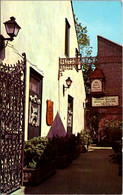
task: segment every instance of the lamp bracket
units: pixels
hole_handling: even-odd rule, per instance
[[[63,96],[65,96],[65,89],[71,88],[69,87],[71,86],[67,86],[63,85]]]
[[[8,45],[6,44],[5,46],[5,41],[13,41],[14,39],[12,37],[8,38],[6,38],[2,35],[0,33],[0,51]]]
[[[2,50],[5,46],[4,38],[0,33],[0,50]]]
[[[8,38],[4,38],[4,40],[13,41],[15,39],[12,37]]]

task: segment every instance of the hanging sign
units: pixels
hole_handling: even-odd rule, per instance
[[[118,96],[105,96],[107,97],[96,98],[92,97],[92,107],[96,107],[109,106],[118,106],[119,104],[119,100],[118,102],[119,98]]]
[[[53,121],[53,102],[51,100],[47,100],[47,114],[46,118],[47,122],[47,125],[50,125],[48,126],[52,125]]]
[[[96,79],[92,81],[91,86],[91,92],[101,92],[102,90],[102,81],[98,79]]]

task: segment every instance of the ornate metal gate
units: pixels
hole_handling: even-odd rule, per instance
[[[6,65],[0,64],[0,92],[1,116],[0,122],[1,129],[0,127],[1,149],[1,193],[6,194],[8,194],[17,189],[22,185],[23,161],[24,139],[24,120],[25,98],[25,76],[26,62],[26,58],[25,54],[21,54],[23,55],[23,61],[19,61],[14,65]]]

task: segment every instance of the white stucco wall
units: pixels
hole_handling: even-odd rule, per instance
[[[71,3],[70,1],[1,1],[1,34],[7,38],[3,22],[9,20],[11,16],[15,16],[17,23],[22,27],[18,35],[5,49],[6,53],[6,57],[3,62],[12,64],[18,62],[16,61],[22,58],[17,54],[14,51],[10,46],[11,43],[21,55],[25,51],[27,58],[27,72],[26,95],[26,111],[25,130],[26,128],[25,137],[26,140],[28,136],[27,134],[28,124],[28,116],[29,84],[29,67],[32,66],[40,73],[44,76],[43,81],[42,113],[41,136],[46,136],[48,132],[50,127],[46,125],[46,101],[49,99],[54,102],[54,119],[58,110],[64,125],[65,129],[67,128],[67,115],[68,93],[74,98],[74,112],[73,129],[73,133],[79,132],[80,130],[84,128],[84,116],[83,103],[85,99],[85,93],[83,81],[82,71],[77,72],[76,70],[65,71],[58,82],[58,77],[59,57],[65,57],[65,18],[67,18],[71,26],[70,31],[70,57],[75,57],[75,48],[78,48],[77,38],[76,36],[72,10]],[[72,86],[65,93],[65,97],[63,97],[63,85],[68,76],[72,79]]]

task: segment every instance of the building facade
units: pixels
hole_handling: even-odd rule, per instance
[[[53,134],[64,135],[67,133],[71,133],[76,134],[84,128],[84,109],[83,104],[86,98],[82,70],[77,69],[77,66],[73,67],[68,63],[68,69],[64,66],[61,70],[59,65],[62,59],[75,58],[79,49],[78,46],[77,38],[74,21],[72,2],[70,1],[19,1],[1,1],[1,34],[5,37],[7,37],[3,23],[8,20],[12,16],[14,16],[21,29],[17,37],[11,42],[9,42],[5,50],[5,58],[2,63],[14,64],[19,60],[21,60],[21,55],[24,51],[26,54],[26,93],[25,116],[25,141],[36,136],[52,136]],[[66,89],[66,81],[69,77],[72,83],[70,87]]]
[[[119,45],[107,39],[100,36],[98,36],[98,47],[97,64],[96,68],[90,77],[90,81],[91,89],[89,101],[87,114],[87,118],[93,118],[95,121],[96,136],[98,137],[98,141],[100,141],[101,137],[100,133],[100,129],[103,124],[105,120],[117,120],[122,121],[122,46]]]

